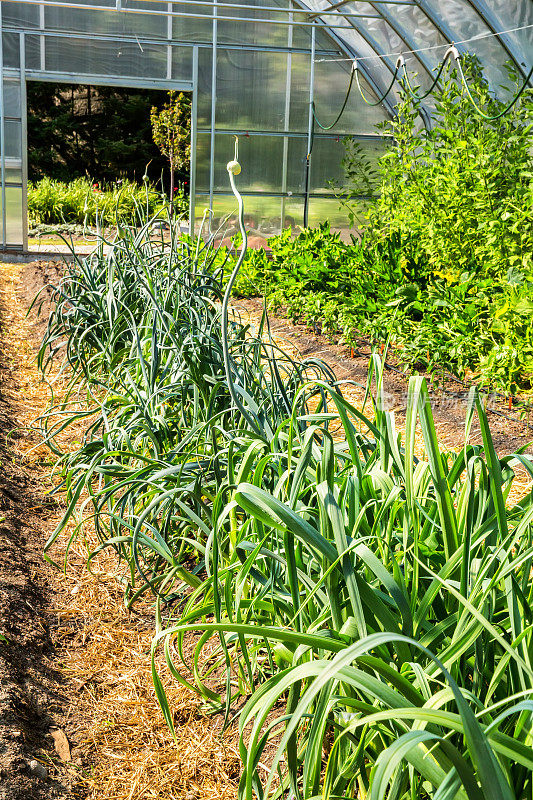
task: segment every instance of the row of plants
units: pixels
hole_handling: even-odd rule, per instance
[[[65,182],[46,177],[28,185],[28,209],[30,224],[36,227],[43,225],[94,225],[114,226],[122,222],[131,222],[136,219],[138,206],[144,206],[149,217],[164,207],[168,201],[154,186],[145,182],[141,185],[126,179],[107,184],[92,181],[87,178],[77,178],[69,182]],[[177,187],[174,197],[175,213],[182,215],[188,212],[188,201],[181,187]]]
[[[366,161],[362,148],[348,141],[345,167],[353,196],[374,194],[364,219],[351,207],[352,222],[363,227],[363,238],[345,245],[326,225],[294,235],[289,231],[269,240],[271,260],[262,252],[251,253],[237,289],[246,296],[267,293],[273,307],[285,307],[291,319],[301,319],[354,346],[361,336],[382,342],[390,336],[399,357],[408,367],[451,371],[459,377],[468,376],[512,394],[533,389],[533,189],[533,155],[531,149],[533,89],[527,89],[510,111],[497,119],[485,119],[474,110],[449,64],[434,95],[435,111],[430,130],[420,124],[420,102],[404,91],[396,119],[380,127],[396,142],[380,160],[377,171]],[[496,117],[505,107],[505,100],[493,99],[478,62],[473,59],[464,61],[471,92],[488,117]],[[518,78],[511,73],[509,86]]]
[[[88,565],[102,548],[113,548],[129,569],[124,599],[130,608],[142,597],[154,597],[156,626],[152,654],[154,687],[171,730],[175,721],[164,692],[161,669],[202,695],[209,710],[223,713],[227,724],[239,725],[242,768],[240,798],[371,798],[375,800],[520,800],[533,795],[533,618],[533,496],[509,502],[516,464],[533,473],[531,461],[521,453],[499,458],[495,452],[482,400],[472,390],[467,413],[467,443],[458,453],[440,452],[424,379],[410,381],[405,439],[400,437],[382,399],[382,367],[377,355],[371,361],[366,412],[349,405],[329,368],[315,359],[295,361],[270,340],[266,316],[256,333],[227,309],[240,266],[208,240],[179,237],[170,220],[170,241],[152,235],[155,219],[122,230],[86,259],[75,259],[54,291],[54,303],[38,361],[45,375],[59,357],[71,375],[68,394],[53,403],[41,421],[45,438],[57,455],[58,490],[66,493],[68,510],[46,548],[50,558],[59,533],[70,529],[70,544],[83,534],[83,518],[94,522],[99,542],[88,554]],[[61,452],[59,433],[80,420],[86,424],[86,436],[73,451]],[[484,444],[468,444],[468,431],[477,413]],[[415,457],[415,427],[420,424],[427,457]]]

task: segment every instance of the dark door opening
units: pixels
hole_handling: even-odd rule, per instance
[[[163,156],[153,140],[150,112],[153,107],[160,109],[168,99],[168,92],[164,90],[27,81],[28,189],[28,208],[30,248],[35,236],[54,233],[47,228],[57,227],[58,232],[77,233],[76,227],[90,225],[93,220],[87,214],[87,199],[92,191],[101,195],[119,188],[135,191],[135,185],[141,190],[145,175],[156,191],[169,197],[171,183],[169,161]],[[190,182],[189,165],[185,164],[182,169],[174,171],[175,196],[184,209],[188,200]],[[185,102],[190,101],[190,95],[184,94]]]

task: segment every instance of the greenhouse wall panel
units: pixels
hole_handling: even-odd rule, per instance
[[[507,79],[506,62],[512,60],[523,76],[532,54],[533,4],[528,0],[405,0],[372,3],[353,0],[340,4],[326,0],[255,0],[168,2],[153,0],[22,0],[1,3],[2,47],[2,216],[2,246],[23,246],[25,227],[25,83],[26,79],[187,90],[192,91],[194,112],[191,175],[191,216],[208,203],[211,227],[235,210],[224,165],[233,156],[234,134],[239,134],[239,155],[243,168],[239,181],[257,232],[319,221],[324,213],[338,229],[348,226],[340,202],[331,195],[344,193],[344,137],[357,137],[373,160],[388,143],[377,141],[376,125],[394,115],[399,92],[396,82],[382,102],[377,102],[397,72],[400,55],[415,83],[426,88],[450,43],[481,58],[494,88]],[[339,120],[332,126],[343,104],[355,62],[362,94],[353,90]],[[424,104],[423,115],[431,119],[431,96]]]

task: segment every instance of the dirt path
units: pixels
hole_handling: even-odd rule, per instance
[[[198,697],[169,679],[165,684],[174,713],[178,743],[174,742],[155,701],[148,657],[153,633],[153,610],[149,601],[130,614],[125,610],[120,582],[125,573],[110,551],[96,558],[91,575],[86,568],[87,551],[82,541],[73,548],[65,575],[43,562],[43,545],[61,517],[63,502],[46,496],[52,484],[49,474],[55,460],[32,429],[35,418],[44,410],[49,395],[46,385],[41,382],[35,366],[35,353],[44,325],[32,313],[28,321],[25,315],[36,290],[59,277],[60,264],[39,262],[28,265],[0,264],[0,771],[0,800],[47,800],[51,798],[103,800],[231,800],[235,797],[240,764],[234,738],[220,739],[220,724],[203,715]],[[60,562],[65,550],[64,538],[52,554]],[[90,538],[91,525],[83,531]]]
[[[53,577],[42,556],[43,530],[51,526],[57,513],[56,503],[46,496],[46,487],[41,479],[44,463],[39,471],[32,469],[31,462],[20,455],[31,444],[25,421],[28,409],[21,400],[31,403],[31,363],[33,351],[19,316],[13,306],[13,294],[20,269],[1,264],[0,275],[0,461],[0,798],[7,800],[78,797],[76,764],[68,766],[59,756],[54,743],[66,729],[73,746],[76,742],[76,730],[69,717],[67,696],[68,688],[54,658],[54,632],[50,617]]]

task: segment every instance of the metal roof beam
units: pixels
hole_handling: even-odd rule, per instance
[[[396,21],[388,11],[378,8],[380,14],[384,21],[385,21],[407,46],[407,48],[418,61],[429,76],[430,80],[434,80],[433,68],[427,57],[419,52],[412,52],[416,50],[416,42],[412,39],[410,34],[400,25]],[[374,8],[376,7],[376,2],[370,2],[369,4]]]
[[[415,3],[430,21],[447,41],[450,46],[457,37],[456,34],[449,26],[443,18],[433,10],[426,0],[415,0]],[[457,46],[458,51],[462,52],[465,49],[461,46]]]
[[[387,4],[397,5],[402,6],[411,6],[416,5],[416,0],[391,0],[389,3],[389,0],[376,0],[380,3],[387,2]],[[336,3],[328,10],[328,14],[329,13],[342,7],[349,2],[357,2],[357,0],[339,0],[341,1]],[[318,12],[312,12],[309,17],[309,19],[313,19],[323,14],[323,10]],[[367,0],[363,1],[367,3]]]
[[[360,34],[390,72],[392,77],[395,70],[395,66],[389,59],[380,57],[380,49],[376,42],[367,34],[354,25],[351,20],[347,20],[349,24],[347,28],[342,28],[349,32],[351,28]],[[364,60],[359,62],[358,66],[372,90],[378,98],[385,91],[387,87],[378,80],[376,78],[369,69]],[[325,31],[331,38],[337,42],[339,47],[345,52],[348,57],[354,60],[358,58],[358,54],[353,46],[346,42],[340,34],[328,31],[328,27],[326,23],[321,29]],[[392,117],[396,116],[395,104],[388,97],[382,102]],[[294,4],[306,9],[310,10],[306,5],[305,0],[293,0]],[[321,11],[321,15],[327,15],[327,12]]]

